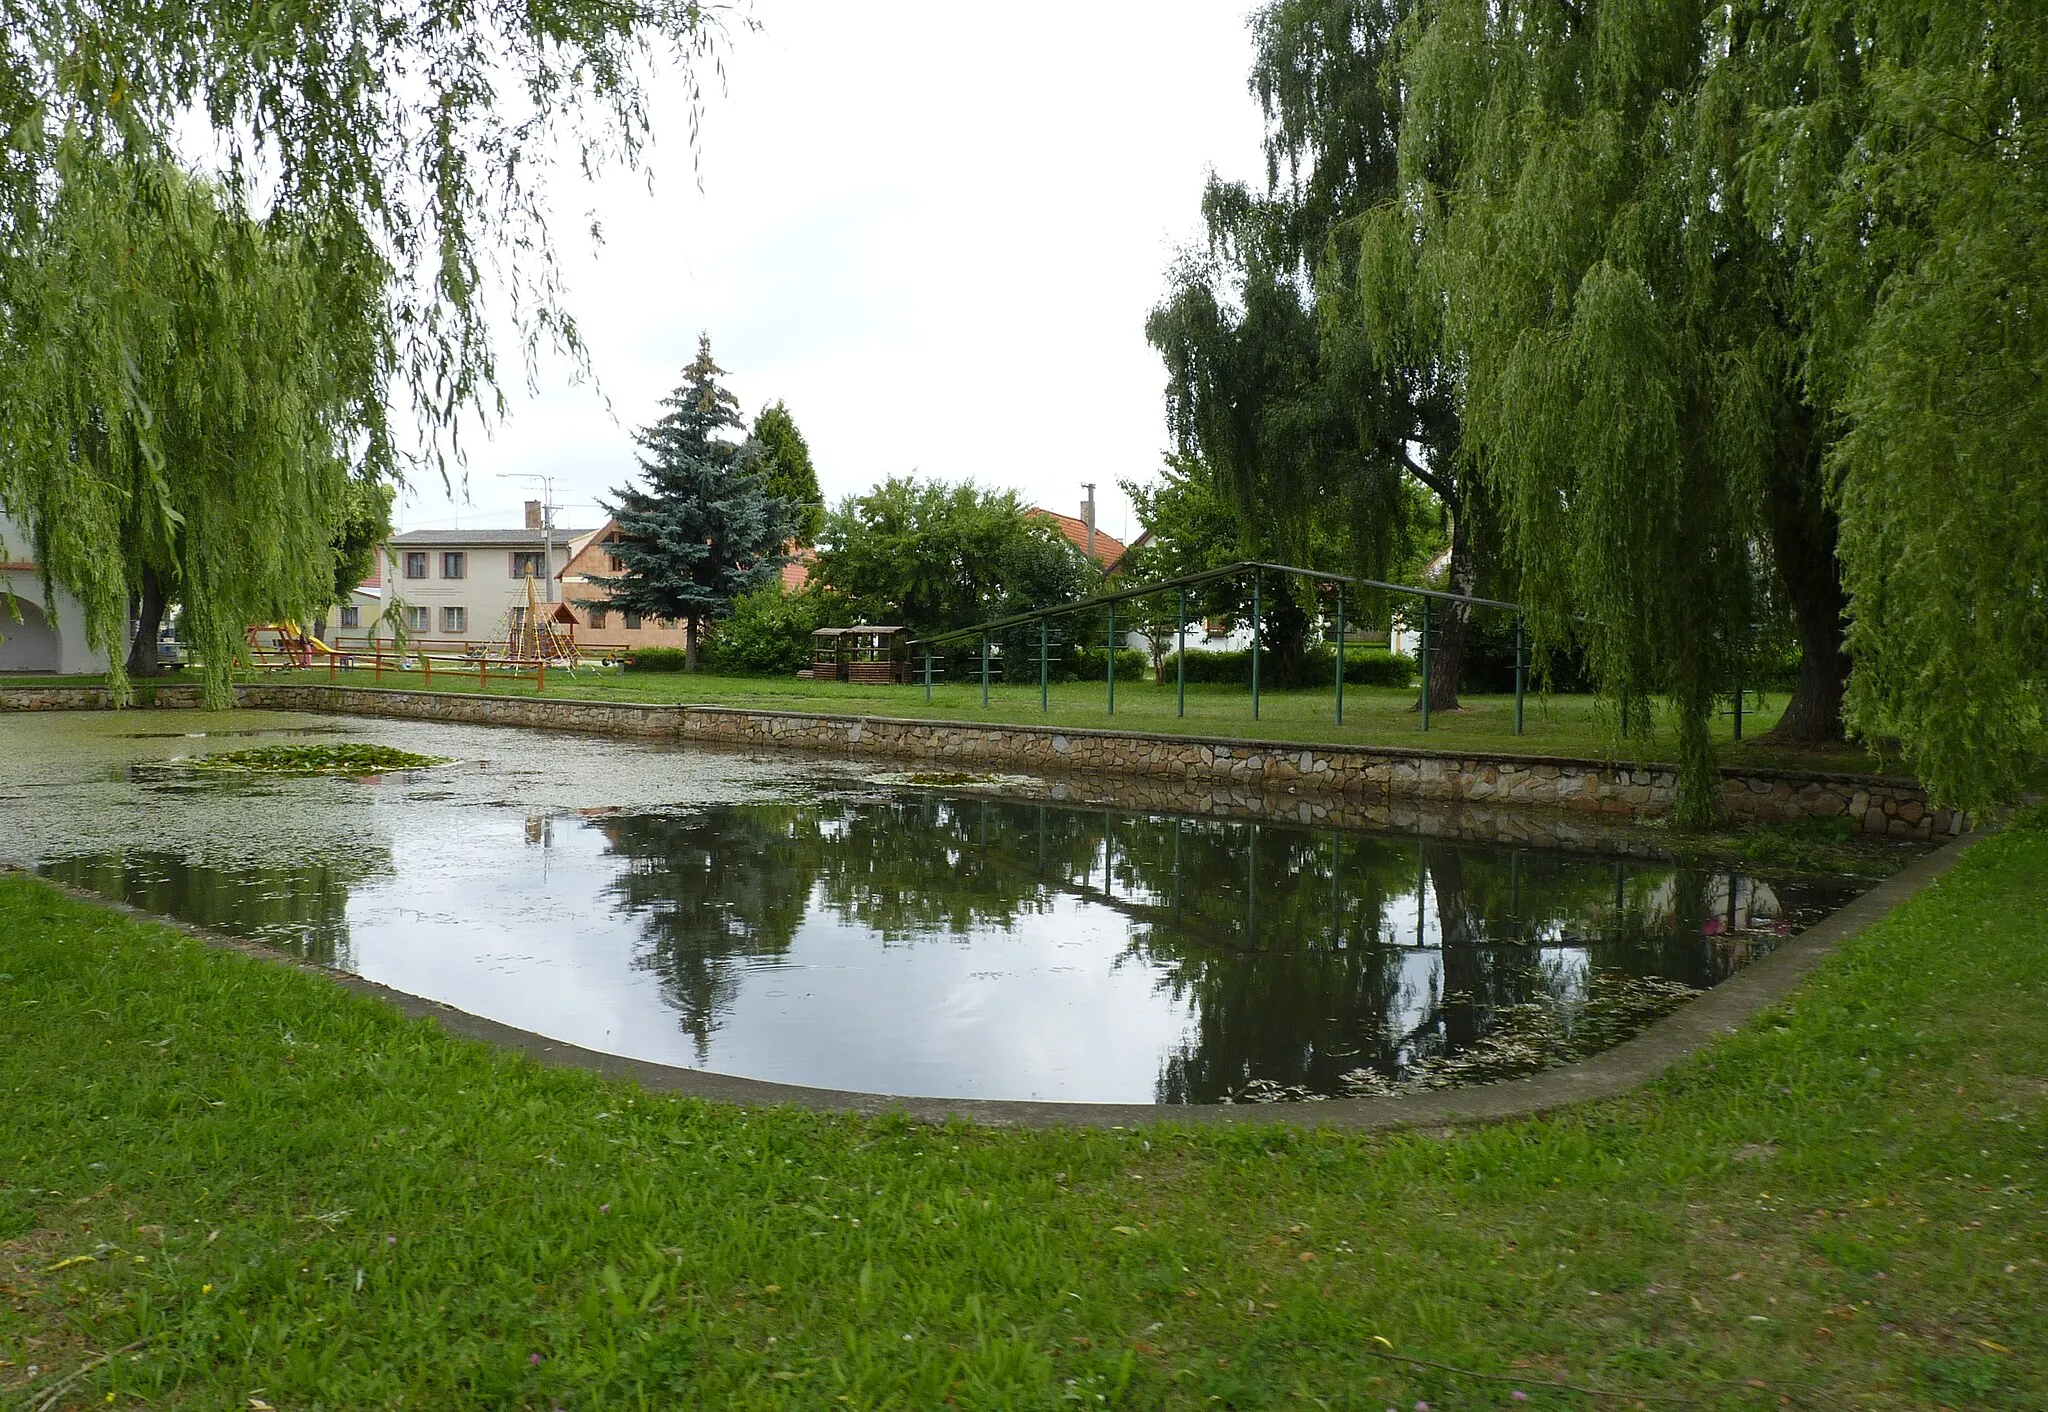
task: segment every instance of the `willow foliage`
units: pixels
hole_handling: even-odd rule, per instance
[[[1799,292],[1813,321],[1808,377],[1837,409],[1843,432],[1827,458],[1831,487],[1843,519],[1842,559],[1851,601],[1851,715],[1867,735],[1897,737],[1916,770],[1943,798],[1974,807],[2010,792],[2037,758],[2048,722],[2048,132],[2048,11],[2032,0],[1961,3],[1950,0],[1815,0],[1798,8],[1799,97],[1773,112],[1747,169],[1756,202],[1812,248]]]
[[[132,590],[150,572],[171,587],[184,605],[184,636],[203,653],[209,699],[226,704],[228,676],[248,624],[315,610],[334,598],[334,545],[352,508],[350,450],[380,417],[376,331],[386,271],[378,264],[355,272],[355,305],[338,304],[345,271],[322,266],[320,241],[258,223],[212,187],[160,164],[107,162],[71,169],[25,248],[5,268],[10,356],[0,363],[0,492],[28,519],[43,577],[67,585],[82,603],[88,641],[107,652],[120,689]]]
[[[544,342],[581,355],[554,264],[545,176],[553,168],[636,160],[650,134],[645,95],[658,45],[682,59],[678,78],[695,112],[694,64],[716,35],[715,19],[694,1],[326,0],[299,6],[232,5],[213,0],[0,0],[0,436],[0,505],[32,520],[45,570],[84,601],[92,642],[115,647],[138,572],[153,559],[173,563],[186,619],[218,673],[248,611],[318,606],[312,585],[332,555],[307,550],[327,531],[346,475],[383,482],[411,464],[392,436],[391,402],[404,404],[444,473],[462,421],[501,413],[492,331],[496,313],[514,318],[529,356]],[[193,184],[176,173],[203,153],[210,180]]]
[[[1498,496],[1540,636],[1577,636],[1611,694],[1667,700],[1681,739],[1681,816],[1701,823],[1713,810],[1710,713],[1734,680],[1764,593],[1787,605],[1802,638],[1801,739],[1837,733],[1846,676],[1851,719],[1871,741],[1894,736],[1940,797],[1978,804],[2011,787],[2040,738],[2048,603],[2042,335],[2044,19],[2038,6],[1954,0],[1737,0],[1736,4],[1437,0],[1410,23],[1395,79],[1403,95],[1401,195],[1361,224],[1360,306],[1435,342],[1461,370],[1466,446]]]

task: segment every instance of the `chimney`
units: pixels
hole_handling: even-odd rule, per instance
[[[524,504],[524,527],[529,530],[538,530],[543,527],[542,502],[538,500],[526,500]]]
[[[1091,560],[1096,559],[1096,526],[1095,483],[1082,483],[1087,495],[1081,505],[1081,518],[1086,526],[1086,553]]]

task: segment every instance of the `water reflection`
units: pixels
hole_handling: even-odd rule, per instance
[[[1599,1004],[1639,982],[1706,988],[1852,894],[1847,881],[1761,878],[1592,855],[918,791],[831,788],[806,796],[623,814],[387,798],[377,813],[389,846],[358,848],[337,861],[217,864],[159,846],[45,860],[50,876],[589,1047],[789,1082],[903,1093],[1203,1103],[1273,1091],[1334,1095],[1441,1071],[1540,1023],[1608,1043],[1625,1031]],[[294,799],[352,799],[339,784]]]
[[[1162,1060],[1153,1097],[1171,1103],[1215,1101],[1258,1082],[1334,1094],[1361,1068],[1396,1079],[1419,1063],[1466,1050],[1491,1031],[1500,1013],[1541,1000],[1572,1000],[1614,977],[1662,978],[1700,989],[1718,983],[1790,929],[1840,904],[1847,890],[1827,882],[1779,883],[1644,863],[1278,826],[922,795],[712,808],[683,817],[633,816],[601,821],[606,846],[623,864],[607,893],[639,925],[643,957],[702,1055],[750,973],[785,961],[807,921],[822,915],[869,933],[881,946],[947,942],[991,948],[1093,911],[1121,921],[1117,965],[1143,968],[1156,995],[1188,1018],[1187,1034]]]

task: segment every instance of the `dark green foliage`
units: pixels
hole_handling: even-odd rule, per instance
[[[1415,682],[1415,660],[1380,649],[1352,646],[1345,653],[1345,678],[1347,686],[1404,688]],[[1317,644],[1302,655],[1294,665],[1276,667],[1273,658],[1262,656],[1260,667],[1261,686],[1280,689],[1334,685],[1335,649],[1331,644]],[[1225,651],[1188,651],[1185,680],[1191,684],[1212,684],[1248,687],[1251,681],[1251,651],[1245,649]],[[1162,681],[1176,681],[1178,654],[1168,653],[1162,662]]]
[[[1101,645],[1075,649],[1068,655],[1067,668],[1078,681],[1107,681],[1107,651]],[[1120,683],[1152,680],[1152,663],[1147,653],[1131,649],[1119,649],[1116,654],[1116,676]]]
[[[271,746],[197,756],[175,762],[174,769],[205,772],[245,772],[282,776],[359,775],[426,768],[451,763],[446,758],[430,757],[392,747],[365,743],[295,746]]]
[[[759,445],[731,440],[727,434],[741,427],[735,399],[716,381],[723,370],[714,363],[706,334],[696,360],[685,369],[686,382],[662,403],[669,409],[654,425],[638,432],[645,489],[631,483],[614,491],[615,502],[607,505],[618,525],[611,551],[624,565],[619,576],[591,576],[590,583],[606,595],[585,604],[683,622],[689,668],[695,670],[699,636],[706,622],[726,615],[734,599],[770,582],[788,557],[786,547],[800,520],[800,506],[769,491]]]
[[[379,550],[391,535],[395,486],[357,478],[350,480],[341,512],[340,525],[333,542],[334,562],[334,602],[346,604],[355,588],[377,571]]]
[[[766,484],[770,493],[801,507],[801,522],[794,537],[799,545],[813,546],[823,524],[825,506],[807,443],[784,403],[778,400],[758,413],[752,428],[752,439],[761,446],[766,473]]]
[[[949,631],[1010,614],[1076,601],[1096,578],[1096,570],[1050,521],[1030,516],[1014,492],[985,490],[971,482],[953,485],[904,477],[889,479],[865,495],[847,498],[831,511],[820,536],[814,580],[846,599],[856,621],[907,626],[918,635]],[[1024,638],[1016,635],[1013,645],[1022,651]],[[1035,663],[1035,631],[1029,643]]]
[[[675,673],[691,669],[686,650],[666,647],[652,647],[632,650],[619,658],[623,670],[630,673]]]
[[[704,659],[708,670],[739,676],[785,676],[812,665],[811,634],[820,627],[851,625],[845,601],[818,590],[787,591],[776,581],[734,599],[730,615],[719,622],[705,648]]]

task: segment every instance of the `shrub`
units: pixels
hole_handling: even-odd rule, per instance
[[[1414,682],[1415,664],[1411,658],[1396,655],[1379,648],[1347,647],[1345,658],[1345,678],[1348,685],[1406,688]],[[1251,652],[1247,649],[1223,652],[1187,652],[1186,679],[1189,683],[1235,685],[1249,688],[1251,677]],[[1270,652],[1261,656],[1261,686],[1274,688],[1303,687],[1334,681],[1335,657],[1334,647],[1321,643],[1309,649],[1297,671],[1281,672]],[[1173,682],[1176,671],[1176,653],[1164,657],[1163,680]]]
[[[1106,649],[1097,647],[1071,649],[1068,655],[1068,667],[1073,678],[1081,680],[1103,680],[1106,676]],[[1137,650],[1121,649],[1116,653],[1116,675],[1119,680],[1129,681],[1141,678],[1149,680],[1151,676],[1150,660],[1147,654]],[[1037,668],[1033,653],[1032,670]]]
[[[843,626],[850,622],[839,599],[813,589],[790,592],[775,580],[733,600],[731,615],[718,621],[701,651],[706,669],[734,675],[788,676],[810,665],[812,653],[811,634],[820,626]]]
[[[686,670],[687,655],[684,649],[664,647],[652,647],[630,651],[619,658],[624,671],[631,672],[680,672]]]

